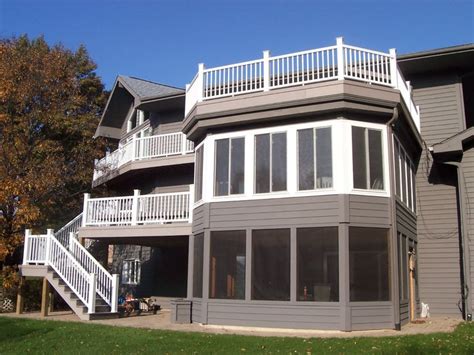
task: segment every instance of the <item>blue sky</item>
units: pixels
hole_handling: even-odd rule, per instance
[[[392,47],[397,48],[398,54],[474,42],[474,0],[429,1],[411,0],[388,1],[384,0],[306,0],[239,0],[202,1],[88,0],[81,1],[63,0],[0,0],[0,37],[17,36],[26,33],[32,38],[43,34],[49,43],[62,42],[67,48],[76,49],[81,43],[85,44],[92,58],[98,65],[98,73],[110,90],[117,74],[130,75],[181,87],[191,80],[197,71],[197,63],[202,62],[209,67],[260,58],[262,50],[268,49],[275,55],[335,44],[335,37],[342,35],[349,44],[385,51]]]

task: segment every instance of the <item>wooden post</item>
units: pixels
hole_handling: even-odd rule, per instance
[[[416,304],[415,295],[415,259],[414,261],[415,256],[412,251],[409,255],[409,280],[410,302],[410,321],[414,321],[416,312],[415,311]]]
[[[25,278],[23,275],[20,279],[17,295],[16,310],[16,314],[22,314],[24,309],[24,294]]]
[[[46,317],[48,315],[49,295],[49,284],[47,278],[45,278],[47,277],[43,278],[42,292],[41,305],[41,315],[42,317]]]

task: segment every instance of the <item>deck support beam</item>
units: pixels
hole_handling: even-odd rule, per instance
[[[41,316],[45,318],[48,314],[49,302],[49,283],[46,277],[44,278],[43,279],[42,289],[41,306]]]
[[[24,295],[25,277],[23,276],[21,277],[20,278],[19,285],[17,293],[16,312],[16,314],[22,314],[24,309]]]

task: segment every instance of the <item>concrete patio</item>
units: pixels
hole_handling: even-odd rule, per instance
[[[6,313],[0,315],[6,317],[32,319],[39,319],[55,321],[74,322],[85,322],[91,324],[101,324],[115,326],[154,329],[189,332],[197,332],[217,334],[233,334],[259,336],[298,337],[307,338],[311,337],[328,338],[376,337],[387,336],[398,336],[420,334],[426,334],[444,332],[452,332],[463,320],[446,317],[434,317],[426,319],[424,323],[418,324],[413,323],[403,326],[401,331],[389,330],[354,331],[350,332],[314,330],[303,330],[272,328],[242,327],[223,326],[194,324],[174,324],[170,322],[170,310],[166,310],[159,311],[157,315],[149,314],[144,314],[116,319],[89,321],[81,321],[73,312],[52,312],[46,317],[41,317],[39,312],[18,315],[14,313]]]

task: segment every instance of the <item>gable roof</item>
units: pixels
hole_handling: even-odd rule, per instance
[[[165,85],[142,79],[134,77],[119,75],[117,79],[119,81],[133,94],[134,94],[141,100],[170,96],[181,94],[185,92],[185,90],[167,85]]]

